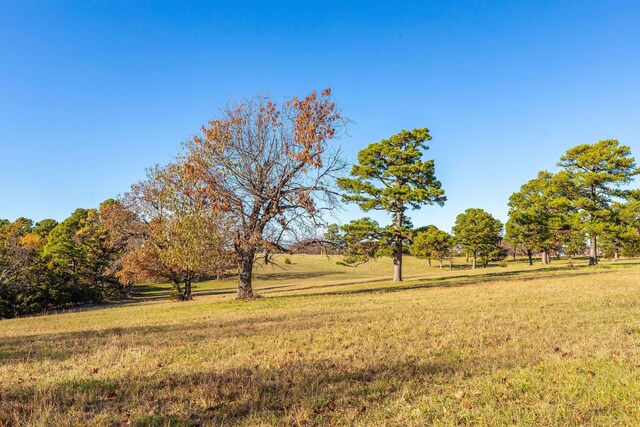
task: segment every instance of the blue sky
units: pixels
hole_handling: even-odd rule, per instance
[[[557,159],[571,146],[609,138],[619,138],[640,159],[640,3],[635,1],[435,2],[176,2],[126,1],[40,2],[0,0],[0,218],[63,219],[78,207],[92,207],[127,190],[129,185],[143,177],[145,167],[170,161],[183,143],[226,102],[266,91],[277,100],[330,86],[345,115],[353,120],[348,136],[339,141],[350,161],[366,145],[405,129],[429,126],[433,139],[428,155],[436,160],[436,170],[449,199],[444,207],[426,207],[411,214],[415,225],[433,224],[448,230],[458,214],[468,207],[480,207],[506,221],[508,196],[542,169],[554,169]],[[343,221],[364,215],[354,206],[339,214]],[[384,222],[384,214],[373,216]]]

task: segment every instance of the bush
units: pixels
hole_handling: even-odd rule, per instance
[[[507,267],[508,265],[507,261],[505,260],[503,260],[498,263],[499,268],[500,267]]]
[[[288,258],[285,258],[284,263],[285,264],[289,265],[290,264],[292,263],[290,259],[291,258],[286,257]]]

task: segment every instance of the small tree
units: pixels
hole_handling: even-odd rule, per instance
[[[505,225],[505,238],[512,247],[513,249],[513,257],[516,259],[518,247],[522,248],[528,259],[529,265],[533,265],[533,252],[534,242],[532,236],[529,231],[529,227],[519,224],[510,216],[510,217]]]
[[[369,145],[358,153],[358,164],[354,165],[351,172],[352,178],[340,178],[337,185],[347,193],[343,197],[345,201],[357,203],[363,211],[382,210],[390,213],[393,217],[392,236],[394,272],[394,281],[402,281],[402,258],[404,245],[408,242],[411,230],[407,225],[408,219],[406,212],[409,208],[416,209],[423,205],[432,204],[443,205],[446,200],[441,184],[436,178],[433,160],[422,161],[423,151],[427,149],[426,141],[431,140],[428,129],[423,128],[410,131],[405,130],[391,137]]]
[[[344,225],[340,228],[342,233],[341,239],[344,244],[343,259],[337,262],[339,265],[350,266],[356,266],[364,263],[383,255],[389,254],[391,248],[389,236],[379,225],[377,222],[367,217],[361,219],[353,220],[349,223]]]
[[[120,260],[128,245],[128,236],[115,232],[110,227],[111,217],[122,208],[116,200],[110,199],[100,204],[99,209],[91,209],[87,211],[87,217],[84,226],[75,232],[75,240],[85,251],[83,274],[86,280],[96,285],[103,297],[110,299],[118,299],[126,296],[130,289],[130,284],[121,282],[117,279],[116,274],[120,267]]]
[[[490,214],[481,209],[471,208],[457,216],[455,224],[453,228],[455,239],[463,248],[468,254],[472,255],[472,268],[476,269],[478,255],[488,261],[490,255],[496,251],[499,251],[499,244],[502,238],[502,223]]]
[[[584,233],[580,227],[574,227],[566,234],[563,247],[564,252],[571,257],[578,255],[584,255],[586,247],[586,239]]]
[[[323,246],[326,254],[333,252],[341,255],[346,246],[346,242],[344,240],[344,235],[339,225],[335,224],[330,224],[323,235],[322,247]]]
[[[434,226],[428,226],[425,231],[417,233],[410,248],[410,253],[418,258],[435,258],[439,260],[440,269],[443,269],[443,259],[451,257],[451,253],[454,243],[452,236]],[[452,268],[452,264],[450,262],[450,268]]]
[[[0,319],[13,317],[21,313],[22,298],[30,291],[28,272],[30,266],[33,262],[33,253],[22,242],[31,233],[33,221],[25,218],[19,218],[12,223],[7,220],[0,220]]]
[[[618,259],[624,247],[637,241],[640,236],[640,202],[638,198],[640,190],[633,190],[628,193],[628,198],[623,202],[612,203],[609,210],[610,216],[604,228],[602,235],[604,239],[604,251],[606,256]]]
[[[620,217],[624,224],[627,226],[628,232],[625,236],[624,242],[621,253],[625,256],[640,256],[640,190],[632,190],[627,201],[620,207]]]
[[[89,302],[93,303],[103,300],[105,296],[97,278],[100,274],[96,274],[96,269],[102,269],[93,262],[96,260],[90,246],[82,239],[82,231],[88,227],[95,218],[95,209],[76,209],[69,217],[55,226],[48,235],[46,244],[44,246],[42,256],[47,263],[48,268],[55,277],[53,281],[58,285],[65,283],[67,288],[65,292],[69,297],[69,301],[74,303]]]
[[[183,164],[177,163],[148,170],[148,179],[132,186],[131,192],[127,193],[122,202],[133,214],[129,228],[141,237],[137,246],[129,249],[118,277],[125,282],[149,279],[158,279],[169,280],[173,285],[176,298],[183,300],[192,300],[192,283],[198,277],[217,274],[216,263],[225,258],[230,249],[226,219],[203,200],[195,195],[198,189],[186,178]]]
[[[588,234],[590,242],[590,264],[598,264],[598,251],[597,242],[598,236],[605,232],[611,214],[610,209],[613,202],[617,199],[626,199],[631,195],[629,191],[622,188],[633,180],[634,176],[640,173],[630,152],[630,147],[619,144],[617,140],[603,140],[593,144],[583,144],[570,149],[561,158],[558,165],[566,170],[573,185],[569,189],[568,196],[572,201],[575,209],[580,213],[583,230]]]
[[[522,185],[519,191],[512,194],[509,200],[509,220],[507,224],[507,236],[520,242],[528,249],[542,251],[542,264],[550,264],[550,250],[559,251],[562,245],[563,236],[571,229],[568,222],[569,201],[560,191],[566,187],[566,174],[554,175],[546,171],[538,172],[537,178],[533,179]],[[530,253],[528,261],[532,264]]]

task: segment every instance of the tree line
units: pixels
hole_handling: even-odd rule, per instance
[[[436,175],[434,160],[424,159],[431,137],[427,128],[406,130],[362,149],[348,176],[344,176],[347,166],[336,143],[348,123],[327,89],[278,104],[263,95],[227,106],[183,146],[173,162],[148,168],[146,177],[117,199],[104,202],[96,209],[79,209],[61,223],[47,219],[35,224],[30,220],[0,221],[0,317],[9,317],[127,297],[134,283],[160,281],[172,283],[174,299],[191,300],[193,282],[202,279],[238,275],[238,299],[254,298],[252,279],[255,263],[276,264],[274,254],[295,252],[312,244],[342,254],[339,264],[352,267],[385,254],[393,258],[395,281],[402,281],[402,257],[406,253],[442,263],[456,254],[467,254],[475,268],[506,256],[505,245],[509,244],[513,254],[542,254],[543,263],[550,262],[551,254],[581,254],[590,240],[590,263],[597,263],[600,251],[636,256],[640,248],[639,193],[626,188],[639,171],[628,147],[612,139],[570,149],[559,161],[559,173],[541,172],[510,197],[506,235],[502,223],[484,210],[471,208],[457,216],[452,235],[433,226],[414,228],[408,212],[426,205],[443,205],[447,198]],[[391,221],[386,227],[367,217],[338,226],[329,221],[340,203],[355,203],[364,211],[379,210],[389,213]]]
[[[70,217],[59,223],[51,219],[46,219],[36,223],[26,218],[19,218],[12,222],[0,219],[0,318],[46,312],[53,309],[122,298],[129,292],[131,283],[119,280],[118,275],[120,260],[126,249],[127,241],[125,237],[109,231],[117,205],[116,201],[110,200],[101,204],[98,209],[77,209]]]
[[[594,144],[583,144],[570,149],[560,159],[557,165],[562,169],[556,174],[543,170],[533,179],[524,184],[509,200],[509,220],[506,226],[506,238],[512,245],[522,247],[529,257],[531,263],[531,252],[541,252],[543,263],[548,264],[552,253],[583,254],[587,239],[589,243],[589,264],[597,264],[600,251],[598,246],[601,242],[605,253],[617,259],[621,253],[631,256],[640,254],[640,191],[627,188],[634,177],[640,173],[628,147],[613,139],[599,141]]]
[[[435,178],[433,161],[422,161],[427,141],[431,139],[427,129],[416,129],[410,132],[405,131],[366,148],[359,153],[358,163],[352,167],[351,177],[338,179],[338,186],[347,192],[343,197],[344,201],[357,203],[363,211],[380,210],[391,213],[392,223],[384,228],[370,218],[358,219],[342,226],[334,225],[325,234],[326,240],[341,248],[344,258],[340,263],[346,265],[357,265],[382,255],[392,256],[394,260],[394,281],[402,280],[401,270],[403,253],[409,253],[421,258],[444,260],[462,254],[472,258],[472,268],[476,268],[479,259],[485,267],[489,261],[504,259],[509,245],[514,258],[517,254],[527,255],[531,265],[535,254],[541,254],[542,264],[550,264],[552,255],[584,255],[588,243],[590,265],[597,264],[600,252],[616,259],[621,255],[640,256],[640,190],[632,190],[627,187],[640,172],[628,146],[621,145],[617,140],[604,140],[571,148],[562,156],[557,164],[561,169],[556,174],[542,170],[536,177],[525,184],[509,198],[509,216],[503,236],[503,224],[483,209],[471,208],[457,216],[452,235],[433,226],[413,229],[406,210],[428,204],[443,204],[446,200],[439,181]]]

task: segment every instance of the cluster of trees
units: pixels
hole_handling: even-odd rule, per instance
[[[191,300],[193,283],[199,279],[238,274],[238,299],[253,299],[252,275],[255,262],[276,263],[272,254],[310,249],[343,254],[340,264],[353,266],[385,254],[393,258],[395,281],[402,281],[402,258],[405,253],[440,262],[465,253],[474,266],[505,257],[504,242],[510,242],[515,252],[542,253],[546,263],[552,253],[581,253],[587,236],[590,240],[592,263],[597,262],[599,238],[607,252],[635,254],[640,246],[640,194],[624,188],[639,172],[628,148],[613,140],[572,148],[560,161],[560,173],[542,172],[509,199],[510,216],[503,239],[503,224],[482,209],[468,209],[457,217],[452,235],[433,226],[414,229],[407,211],[427,205],[443,205],[447,199],[435,173],[434,161],[423,159],[431,137],[426,127],[402,132],[362,149],[349,177],[342,176],[347,165],[333,142],[347,123],[327,90],[277,104],[264,95],[229,106],[184,145],[173,163],[148,169],[146,178],[117,200],[106,201],[97,209],[78,209],[61,224],[49,219],[35,224],[30,220],[0,221],[0,317],[8,317],[126,296],[133,283],[150,280],[172,282],[176,299]],[[367,217],[342,225],[329,225],[325,218],[341,201],[357,204],[363,211],[380,210],[391,214],[391,223],[384,227]]]
[[[414,230],[407,212],[425,205],[443,205],[446,200],[441,184],[435,176],[434,160],[423,160],[424,153],[429,147],[425,144],[432,139],[427,128],[421,128],[410,131],[403,131],[389,138],[370,145],[358,153],[358,163],[352,167],[351,177],[338,179],[337,184],[344,192],[343,201],[356,203],[363,211],[380,210],[391,213],[392,225],[382,227],[369,217],[355,220],[341,227],[334,225],[325,233],[325,240],[341,247],[344,258],[340,263],[353,266],[383,255],[392,255],[394,266],[394,281],[402,281],[402,255],[408,252],[418,257],[439,260],[441,268],[444,259],[452,257],[454,249],[465,253],[473,258],[472,267],[476,268],[478,258],[486,265],[490,260],[499,256],[503,225],[490,214],[480,209],[468,209],[457,217],[452,236],[432,225]]]
[[[355,220],[341,226],[332,224],[324,235],[324,240],[332,246],[338,249],[343,258],[337,264],[348,266],[356,266],[382,256],[389,256],[401,258],[403,254],[410,254],[418,258],[428,260],[430,266],[432,260],[438,260],[441,270],[445,261],[449,260],[449,267],[453,268],[452,260],[454,256],[467,256],[474,270],[477,266],[478,259],[485,268],[491,260],[500,260],[506,258],[506,251],[503,245],[503,224],[489,213],[481,209],[471,208],[457,216],[452,235],[432,225],[413,229],[407,220],[404,227],[404,232],[400,245],[400,253],[398,253],[394,226],[382,227],[374,220],[368,217]],[[401,281],[401,273],[393,279]],[[401,265],[401,261],[393,265]]]
[[[20,218],[12,222],[0,219],[0,318],[45,312],[54,309],[118,298],[127,293],[131,283],[123,283],[116,276],[118,265],[116,261],[125,252],[126,242],[109,230],[117,202],[110,200],[105,202],[97,209],[77,209],[70,217],[59,223],[51,219],[45,219],[35,224],[32,220]]]
[[[486,268],[489,261],[504,259],[507,251],[504,245],[510,245],[514,257],[519,253],[527,255],[532,264],[534,254],[540,254],[544,265],[551,262],[551,255],[583,255],[589,239],[589,263],[596,264],[600,253],[617,259],[621,255],[640,256],[640,190],[632,190],[627,187],[640,172],[628,146],[620,145],[617,140],[606,140],[577,146],[567,151],[557,165],[562,169],[556,174],[544,170],[509,198],[509,218],[503,238],[503,223],[481,209],[470,208],[457,216],[452,235],[433,226],[413,229],[406,210],[426,204],[442,204],[446,200],[439,181],[435,178],[433,161],[423,161],[423,150],[427,149],[425,142],[431,139],[426,128],[404,131],[390,138],[371,145],[358,154],[359,163],[353,166],[351,177],[338,180],[338,184],[345,192],[344,201],[357,203],[364,211],[378,209],[391,213],[393,224],[384,228],[370,218],[357,219],[339,228],[336,224],[327,231],[324,239],[341,248],[344,257],[340,264],[356,265],[382,255],[391,255],[394,259],[394,281],[401,281],[402,253],[410,253],[417,257],[440,260],[441,269],[443,260],[465,254],[472,259],[472,268],[476,268],[479,259]]]
[[[600,253],[617,259],[622,253],[628,256],[640,255],[640,191],[628,189],[628,185],[639,172],[628,146],[620,145],[617,140],[603,140],[593,144],[579,145],[567,151],[557,164],[562,169],[555,174],[547,171],[540,171],[536,177],[525,184],[509,198],[509,219],[506,225],[506,238],[511,244],[527,254],[531,263],[532,253],[542,253],[542,263],[549,264],[552,254],[582,255],[585,251],[587,239],[589,243],[589,264],[597,264]]]
[[[331,91],[327,89],[319,93],[314,92],[301,99],[294,97],[279,105],[263,95],[229,106],[184,145],[174,163],[149,169],[146,177],[118,200],[105,203],[97,210],[79,210],[61,224],[45,221],[35,226],[29,221],[3,222],[0,237],[0,317],[8,317],[81,303],[96,302],[125,294],[132,283],[148,280],[163,280],[173,284],[175,298],[190,300],[192,283],[202,277],[220,277],[229,272],[238,272],[238,299],[253,299],[252,272],[258,257],[266,263],[274,263],[273,253],[287,251],[298,241],[314,242],[315,231],[327,226],[323,213],[333,209],[340,199],[335,189],[335,179],[346,166],[338,148],[330,145],[346,123],[331,96]]]
[[[320,227],[324,226],[323,213],[333,208],[338,200],[332,186],[336,174],[345,167],[338,150],[328,146],[344,123],[328,89],[320,93],[314,92],[302,99],[293,98],[279,105],[262,96],[227,107],[221,113],[221,117],[202,127],[201,132],[186,143],[175,162],[149,169],[146,179],[136,184],[119,200],[120,220],[115,226],[119,233],[127,237],[127,249],[122,255],[118,277],[126,283],[154,280],[170,282],[173,286],[175,299],[186,300],[192,299],[192,284],[201,278],[220,277],[232,272],[238,273],[238,299],[253,299],[252,272],[258,257],[265,263],[275,263],[272,253],[288,251],[294,242],[307,239]]]

